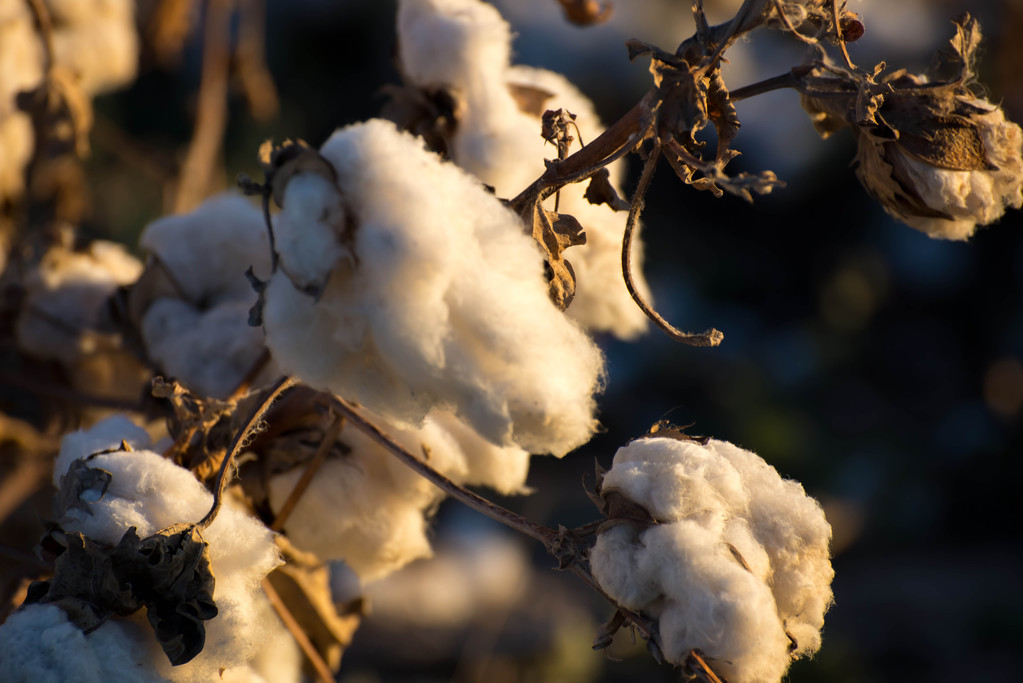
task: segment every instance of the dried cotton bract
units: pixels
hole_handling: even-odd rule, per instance
[[[1006,120],[1002,110],[986,101],[963,98],[960,105],[973,111],[969,121],[975,128],[983,149],[987,167],[969,168],[946,168],[916,156],[897,141],[881,141],[865,133],[858,134],[857,175],[868,191],[880,200],[885,209],[896,218],[932,237],[964,241],[973,235],[977,227],[997,221],[1009,207],[1023,208],[1023,135],[1019,126]]]
[[[544,158],[557,157],[557,149],[541,138],[541,116],[545,109],[564,109],[576,115],[572,136],[590,142],[604,130],[591,102],[563,76],[543,69],[510,65],[511,29],[495,8],[478,0],[401,0],[398,17],[399,56],[403,73],[411,83],[427,92],[445,91],[454,99],[454,134],[447,151],[453,161],[491,186],[499,197],[512,198],[545,172]],[[566,252],[576,274],[576,292],[567,313],[589,329],[611,332],[622,338],[633,338],[646,329],[647,320],[622,283],[621,248],[626,216],[605,205],[595,205],[584,199],[585,182],[562,188],[557,211],[574,216],[585,228],[586,242]],[[637,259],[634,255],[634,279],[644,299],[651,299]],[[621,163],[609,166],[611,185],[619,186],[623,168]]]
[[[680,438],[642,438],[619,450],[599,489],[604,502],[619,499],[607,509],[620,511],[622,498],[642,507],[653,520],[638,521],[635,514],[608,521],[589,554],[593,575],[608,594],[624,606],[657,620],[665,657],[676,663],[684,661],[691,649],[699,650],[715,670],[733,683],[779,682],[792,658],[815,653],[820,646],[824,613],[833,599],[830,584],[833,576],[828,547],[832,532],[818,503],[807,496],[797,482],[785,480],[757,455],[726,442],[710,440],[705,443]]]
[[[160,680],[205,682],[219,679],[222,670],[239,680],[261,680],[248,664],[272,638],[272,646],[289,637],[267,613],[258,582],[280,562],[271,532],[237,508],[226,504],[202,535],[208,545],[211,568],[215,578],[214,598],[219,614],[206,623],[205,647],[189,663],[172,667],[154,637],[152,628],[139,611],[129,617],[113,617],[88,635],[67,624],[61,611],[49,605],[30,605],[9,620],[0,633],[0,669],[17,680],[62,680],[68,661],[84,663],[75,680]],[[55,468],[54,483],[62,488],[60,499],[67,505],[59,522],[66,532],[80,532],[97,543],[116,544],[131,526],[143,537],[178,523],[195,523],[209,511],[213,497],[188,471],[148,450],[123,450],[122,441],[131,448],[147,447],[148,435],[122,416],[103,421],[87,432],[74,433],[65,438]],[[73,463],[81,458],[89,468],[104,470],[112,476],[105,491],[90,488],[76,493],[63,478]],[[33,638],[25,637],[25,629],[32,629]]]
[[[337,255],[331,263],[322,262],[297,240],[283,239],[278,245],[282,265],[266,285],[263,315],[267,344],[281,368],[308,383],[354,400],[400,427],[416,428],[433,409],[449,409],[494,444],[562,455],[588,440],[596,427],[594,397],[604,368],[601,354],[590,338],[549,301],[541,256],[516,215],[485,190],[476,179],[424,149],[421,142],[384,121],[374,120],[337,131],[320,151],[336,176],[336,184],[319,183],[321,195],[302,176],[323,171],[296,172],[280,193],[287,222],[284,233],[299,232],[323,246],[317,252]],[[294,196],[307,205],[294,212],[287,206]],[[292,224],[296,215],[310,216],[308,222]],[[339,194],[344,211],[332,211]]]

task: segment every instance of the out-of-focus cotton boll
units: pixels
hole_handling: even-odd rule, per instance
[[[383,447],[355,428],[346,429],[339,439],[345,454],[329,458],[316,474],[284,525],[284,531],[296,546],[327,560],[342,560],[364,581],[374,581],[419,558],[431,556],[431,547],[426,535],[428,518],[443,495],[436,487],[393,457]],[[403,447],[427,460],[431,467],[458,483],[486,485],[506,493],[522,492],[528,465],[528,454],[514,447],[502,448],[488,443],[449,412],[430,415],[420,429],[404,430],[391,427],[388,431]],[[270,479],[269,498],[271,509],[279,512],[304,471],[300,466]],[[379,416],[372,416],[374,422],[381,423]]]
[[[52,247],[23,281],[27,295],[15,328],[19,346],[25,353],[38,357],[57,360],[69,367],[83,356],[115,347],[105,343],[111,336],[105,329],[105,307],[108,300],[118,287],[135,281],[142,271],[142,264],[120,245],[110,242],[96,241],[82,251],[75,251],[59,246]]]
[[[134,3],[130,0],[45,0],[54,25],[53,39],[56,62],[67,67],[80,79],[80,85],[87,94],[97,94],[111,90],[131,82],[136,76],[139,49],[134,17]]]
[[[163,217],[147,226],[140,239],[140,245],[154,256],[148,268],[162,270],[171,282],[150,301],[143,301],[140,328],[149,356],[167,373],[203,395],[224,398],[234,390],[264,352],[263,331],[248,325],[248,312],[258,298],[244,273],[251,266],[257,276],[268,277],[270,270],[269,242],[261,212],[243,197],[228,193],[211,198],[190,213]],[[278,375],[277,369],[271,363],[256,379],[257,384]]]
[[[545,171],[544,157],[556,157],[556,150],[540,136],[542,110],[562,108],[574,114],[583,143],[595,139],[604,129],[589,100],[563,76],[542,69],[510,65],[511,29],[494,8],[477,0],[402,0],[397,23],[403,72],[412,83],[425,89],[448,89],[455,99],[457,125],[450,150],[452,160],[494,188],[499,197],[514,197]],[[646,316],[633,302],[622,280],[620,252],[626,217],[605,205],[591,205],[583,196],[587,183],[579,183],[562,189],[558,210],[576,217],[586,230],[587,242],[565,252],[577,275],[576,295],[567,313],[589,329],[612,332],[619,337],[632,338],[647,328]],[[512,92],[516,90],[537,90],[551,94],[536,111],[523,111]],[[649,292],[641,274],[639,248],[634,263],[638,289],[649,301]],[[619,184],[623,166],[614,163],[610,169],[612,185]]]
[[[710,440],[705,443],[669,438],[643,438],[617,451],[613,466],[602,479],[601,494],[617,493],[646,508],[655,522],[649,526],[621,520],[601,533],[589,555],[594,576],[606,592],[625,606],[657,619],[665,656],[676,663],[684,660],[690,650],[699,649],[719,674],[736,683],[779,682],[793,657],[813,654],[819,647],[823,616],[831,602],[830,528],[818,503],[807,496],[799,483],[782,479],[775,470],[756,455],[726,442]]]
[[[206,641],[202,652],[187,664],[172,668],[144,618],[112,619],[88,636],[90,640],[108,629],[123,629],[123,637],[107,631],[115,641],[128,637],[134,642],[132,653],[140,647],[148,654],[142,660],[151,671],[171,681],[215,681],[222,669],[248,666],[276,624],[267,621],[257,600],[260,580],[280,563],[272,533],[228,500],[202,536],[208,545],[211,570],[216,578],[214,599],[220,613],[206,624]],[[65,530],[79,532],[98,542],[116,544],[129,527],[135,527],[142,538],[175,524],[199,521],[210,509],[213,497],[191,473],[154,452],[143,450],[103,450],[119,448],[121,439],[145,447],[142,432],[122,418],[114,418],[97,424],[91,431],[67,436],[55,468],[54,479],[58,484],[72,462],[82,456],[89,467],[106,471],[112,476],[108,488],[101,498],[64,509],[60,523]]]
[[[586,334],[550,302],[539,249],[523,231],[520,220],[470,176],[424,149],[421,142],[384,121],[374,120],[339,130],[320,151],[334,169],[351,225],[351,262],[341,259],[318,300],[298,290],[281,270],[274,274],[266,290],[263,314],[268,346],[279,366],[306,382],[352,399],[401,427],[416,428],[432,409],[450,409],[492,443],[561,455],[587,441],[595,428],[593,393],[598,390],[603,367],[602,355]]]

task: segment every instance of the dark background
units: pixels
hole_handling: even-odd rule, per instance
[[[966,244],[934,241],[888,217],[859,187],[850,165],[855,149],[847,132],[820,142],[791,92],[778,92],[741,103],[736,170],[774,169],[789,186],[750,205],[730,196],[719,200],[682,185],[667,168],[660,169],[648,196],[645,221],[646,271],[660,313],[685,330],[721,329],[726,339],[719,349],[688,349],[653,331],[634,343],[601,338],[610,365],[600,416],[606,432],[565,460],[535,459],[529,483],[538,490],[531,498],[504,501],[543,523],[574,525],[597,517],[580,484],[598,459],[607,468],[616,448],[663,418],[753,450],[820,499],[834,528],[835,604],[827,617],[822,651],[811,661],[794,665],[791,681],[1018,680],[1023,636],[1023,549],[1019,534],[1023,398],[1023,216],[1016,210]],[[279,117],[257,124],[235,97],[225,142],[224,187],[239,170],[257,176],[256,149],[264,138],[300,137],[318,145],[338,126],[375,116],[384,102],[379,87],[400,80],[392,64],[394,4],[371,1],[322,2],[270,1],[266,54],[283,104]],[[341,681],[464,679],[466,658],[483,659],[486,680],[526,680],[543,676],[530,662],[552,656],[582,660],[584,673],[560,680],[675,680],[679,675],[637,651],[618,663],[590,650],[587,629],[565,653],[551,655],[553,640],[528,636],[545,628],[516,613],[504,615],[484,653],[476,652],[456,635],[452,651],[435,648],[431,664],[383,620],[370,619],[345,657]],[[628,21],[627,0],[609,25],[583,30],[564,23],[553,0],[503,3],[516,33],[516,61],[564,72],[594,99],[607,122],[624,113],[650,85],[645,63],[629,64],[623,42],[630,36],[658,43],[674,24],[685,27],[688,2],[635,2],[664,21]],[[863,14],[867,35],[852,51],[854,61],[921,68],[952,32],[946,19],[968,8],[980,15],[988,34],[981,70],[993,101],[1004,100],[1011,119],[1023,120],[1023,60],[1010,44],[1023,26],[1019,2],[850,3]],[[146,65],[134,86],[96,101],[99,115],[131,137],[150,159],[175,158],[191,134],[191,109],[198,84],[201,43],[195,37],[175,71]],[[118,146],[97,136],[89,170],[95,200],[87,231],[133,244],[139,229],[162,212],[162,185],[127,165]],[[757,35],[731,51],[730,88],[782,72],[802,59],[801,49],[778,37]],[[568,596],[587,608],[592,627],[611,614],[572,577],[546,571],[554,563],[522,538],[539,567],[535,603]],[[447,503],[438,515],[437,538],[464,533],[500,533]],[[707,3],[716,22],[740,3]]]

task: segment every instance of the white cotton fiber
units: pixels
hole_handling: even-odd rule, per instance
[[[833,577],[828,547],[832,533],[818,502],[807,496],[799,483],[781,478],[775,470],[756,455],[723,441],[710,440],[706,444],[668,438],[643,438],[619,450],[600,487],[603,496],[616,492],[644,507],[657,523],[647,526],[621,521],[602,531],[590,553],[592,573],[603,588],[623,605],[657,619],[665,656],[674,663],[684,661],[690,650],[698,649],[718,673],[734,683],[772,683],[781,680],[792,658],[815,653],[819,647],[824,613],[832,602],[831,581]]]
[[[341,457],[330,457],[319,469],[284,525],[284,532],[297,547],[327,560],[342,560],[364,581],[375,581],[416,559],[430,556],[432,552],[427,533],[427,520],[443,496],[439,489],[399,461],[368,436],[354,428],[346,428],[338,439],[346,451]],[[529,454],[513,447],[501,448],[488,443],[452,415],[442,413],[428,417],[421,428],[406,431],[389,426],[377,415],[370,418],[409,451],[428,462],[431,467],[458,483],[487,485],[509,494],[523,491]],[[303,466],[274,476],[269,483],[269,504],[275,513],[280,510],[303,474]]]
[[[190,213],[162,217],[148,225],[140,237],[140,246],[153,255],[149,268],[162,269],[173,283],[144,304],[140,330],[149,356],[164,372],[202,395],[225,399],[237,387],[264,351],[263,332],[248,324],[249,312],[258,299],[245,273],[251,266],[256,276],[266,278],[270,272],[269,238],[261,211],[243,197],[233,193],[225,193],[211,198]],[[271,380],[280,373],[272,363],[256,377],[256,384]]]
[[[311,384],[354,400],[402,427],[418,427],[432,409],[450,409],[492,443],[561,455],[587,441],[595,428],[593,393],[599,388],[603,360],[595,344],[549,300],[539,249],[524,232],[519,219],[470,176],[422,148],[421,142],[383,121],[374,120],[339,130],[320,151],[334,168],[346,211],[351,215],[350,258],[340,258],[318,300],[299,290],[282,270],[274,274],[265,293],[264,323],[269,347],[281,368]]]
[[[106,336],[103,327],[106,319],[105,306],[118,287],[135,281],[142,271],[142,264],[121,246],[112,242],[96,241],[80,252],[57,246],[51,248],[24,279],[25,297],[15,329],[19,347],[30,355],[59,361],[69,366],[85,355],[103,350],[102,341]]]
[[[221,668],[247,667],[276,625],[262,613],[259,581],[280,562],[271,531],[226,500],[214,522],[201,534],[208,544],[211,570],[215,577],[214,599],[219,615],[206,622],[206,639],[203,651],[187,664],[172,668],[140,612],[129,618],[113,618],[86,637],[90,648],[109,660],[105,653],[117,651],[118,644],[130,641],[133,661],[151,669],[153,679],[203,682],[216,679]],[[130,526],[143,538],[175,524],[199,522],[212,506],[212,495],[189,472],[154,452],[146,450],[101,452],[118,447],[122,439],[136,447],[145,447],[144,432],[120,417],[101,422],[89,431],[66,436],[53,476],[57,483],[76,458],[84,458],[87,466],[111,473],[109,487],[99,500],[90,500],[64,510],[60,522],[65,531],[77,531],[99,543],[116,544]],[[32,651],[26,658],[41,661],[45,654]]]
[[[579,149],[579,136],[588,144],[604,130],[591,102],[563,76],[543,69],[510,65],[511,28],[493,7],[478,0],[402,0],[399,5],[398,24],[399,53],[402,71],[413,84],[426,89],[445,89],[455,97],[457,126],[449,151],[453,161],[491,186],[499,197],[512,198],[545,172],[544,158],[557,158],[557,149],[540,137],[542,109],[565,109],[578,117],[570,133],[576,140],[569,152]],[[587,242],[564,252],[577,274],[576,296],[567,312],[588,329],[611,332],[622,338],[633,338],[646,329],[647,318],[627,293],[621,271],[621,246],[627,214],[603,205],[592,205],[583,197],[587,184],[583,182],[562,189],[558,209],[577,218],[586,230]],[[512,93],[514,88],[537,89],[551,94],[538,112],[523,112]],[[641,248],[634,248],[634,280],[646,300],[650,298],[641,270]],[[623,168],[619,162],[609,167],[612,185],[619,187]],[[553,210],[554,199],[547,202],[547,208]]]

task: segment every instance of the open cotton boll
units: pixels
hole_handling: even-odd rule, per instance
[[[268,277],[270,270],[269,238],[261,212],[246,199],[233,193],[225,193],[209,199],[190,213],[163,217],[148,225],[140,238],[140,245],[154,256],[149,268],[162,269],[172,283],[143,303],[140,330],[149,356],[163,371],[202,395],[225,399],[236,388],[264,352],[263,332],[248,325],[249,311],[258,298],[244,273],[251,266],[258,277]],[[266,382],[280,373],[271,362],[259,374],[255,383]]]
[[[562,108],[576,115],[573,137],[592,142],[604,129],[590,101],[563,76],[543,69],[510,65],[511,29],[494,8],[477,0],[403,0],[399,6],[398,33],[403,72],[412,83],[425,89],[447,89],[456,100],[455,115],[457,123],[449,151],[453,161],[494,188],[499,197],[513,197],[546,171],[544,159],[557,156],[556,149],[541,137],[541,115],[544,110]],[[622,281],[620,251],[627,216],[604,205],[594,205],[584,198],[586,182],[568,186],[560,191],[559,211],[574,216],[585,228],[587,241],[565,253],[576,273],[576,295],[567,313],[589,329],[611,332],[622,338],[633,338],[647,328],[647,317],[634,303]],[[514,95],[515,90],[550,94],[535,111],[524,111]],[[633,263],[637,288],[647,300],[651,299],[641,269],[641,249],[635,249]],[[610,165],[611,183],[618,186],[623,166]]]
[[[79,532],[97,542],[115,545],[131,526],[143,538],[177,523],[196,523],[210,510],[213,496],[190,473],[154,452],[143,450],[105,450],[118,447],[121,439],[143,446],[140,431],[121,417],[98,423],[92,430],[67,436],[55,468],[54,480],[58,482],[77,457],[92,448],[101,448],[92,454],[84,453],[86,466],[111,473],[108,489],[95,501],[95,491],[89,491],[89,498],[67,508],[59,521],[66,531]],[[264,620],[257,602],[260,580],[280,563],[272,532],[227,501],[212,524],[201,534],[208,545],[210,566],[215,578],[214,600],[219,613],[207,623],[204,650],[188,663],[172,668],[144,618],[112,618],[89,637],[108,629],[124,629],[150,653],[144,661],[157,675],[173,681],[214,681],[222,669],[246,666],[267,638],[273,624]]]
[[[57,62],[68,67],[79,79],[79,84],[87,94],[97,94],[111,90],[131,82],[137,73],[139,47],[134,15],[134,3],[130,0],[45,0],[54,25],[53,44]]]
[[[135,281],[142,271],[142,264],[120,245],[97,240],[82,251],[75,251],[59,246],[53,247],[28,274],[24,282],[26,293],[24,303],[16,325],[16,333],[19,346],[24,352],[39,357],[57,360],[71,366],[83,355],[101,351],[106,303],[118,287]]]
[[[561,455],[587,441],[595,429],[594,398],[604,366],[600,352],[586,334],[550,302],[538,247],[523,231],[519,219],[470,176],[424,149],[421,142],[384,121],[374,120],[337,131],[320,151],[334,169],[352,226],[348,241],[352,257],[339,262],[318,300],[299,291],[281,270],[274,274],[266,290],[263,315],[268,345],[280,367],[310,384],[352,399],[402,427],[418,427],[432,409],[449,409],[495,444]]]
[[[464,484],[486,486],[506,495],[529,492],[525,484],[528,473],[530,453],[516,446],[499,446],[487,440],[452,413],[445,411],[434,411],[427,417],[426,426],[434,424],[449,436],[452,444],[462,455],[465,465],[465,471],[461,478],[445,471],[446,475]],[[428,437],[423,440],[432,453],[439,446]]]
[[[684,660],[690,650],[698,649],[728,681],[755,683],[780,681],[793,657],[813,654],[819,647],[824,614],[831,602],[830,528],[820,507],[797,482],[783,480],[773,468],[753,453],[719,440],[699,441],[671,438],[643,438],[620,449],[600,485],[601,496],[620,495],[644,508],[654,521],[648,525],[621,520],[602,531],[590,553],[590,565],[597,582],[616,600],[657,620],[665,656],[676,663]]]

